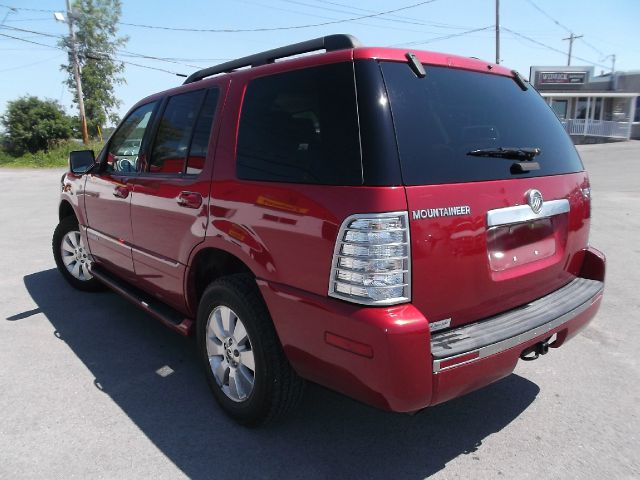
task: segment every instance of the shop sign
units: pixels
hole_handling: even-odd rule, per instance
[[[538,84],[544,85],[553,84],[585,84],[587,76],[587,72],[541,72],[539,75],[539,79]]]

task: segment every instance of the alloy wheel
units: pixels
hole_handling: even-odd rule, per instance
[[[208,317],[206,328],[206,348],[211,370],[218,385],[228,398],[236,402],[241,402],[247,400],[253,391],[255,378],[255,361],[254,354],[248,334],[242,321],[233,310],[226,306],[217,306]]]
[[[71,230],[63,236],[60,247],[61,251],[61,257],[64,264],[69,273],[75,278],[81,281],[90,281],[93,277],[90,271],[91,261],[89,253],[87,251],[79,231],[75,230]]]

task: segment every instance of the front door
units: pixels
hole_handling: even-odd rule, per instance
[[[191,250],[204,239],[208,221],[208,209],[212,169],[213,143],[210,139],[221,90],[215,87],[182,93],[168,98],[160,115],[154,139],[150,143],[149,154],[141,168],[141,174],[129,183],[134,185],[131,203],[131,220],[133,232],[133,245],[132,254],[138,285],[165,302],[179,309],[185,309],[183,281]]]
[[[131,178],[135,178],[145,134],[157,102],[153,102],[142,106],[133,111],[122,123],[111,138],[100,159],[100,166],[96,171],[87,175],[85,187],[85,204],[87,219],[87,238],[90,250],[97,263],[122,277],[130,278],[134,272],[131,250],[133,236],[130,218],[130,205],[132,194]]]

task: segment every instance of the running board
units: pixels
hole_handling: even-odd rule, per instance
[[[116,278],[99,267],[93,266],[91,270],[92,275],[105,285],[154,317],[168,327],[185,336],[189,335],[192,329],[194,323],[192,319],[187,318],[181,313],[149,295],[136,287],[122,280]]]

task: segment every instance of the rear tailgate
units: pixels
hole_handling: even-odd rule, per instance
[[[567,283],[576,275],[579,265],[572,264],[571,259],[586,246],[588,236],[587,203],[581,192],[587,176],[583,173],[527,179],[426,186],[414,186],[406,188],[409,209],[412,252],[412,301],[431,322],[443,321],[445,326],[456,326],[486,317],[526,303],[547,294]],[[522,222],[488,226],[488,211],[509,213],[508,207],[520,205],[530,209],[525,200],[525,193],[531,189],[539,190],[548,205],[550,200],[566,199],[570,211],[540,218],[533,218]]]
[[[426,77],[418,77],[407,63],[384,61],[380,63],[391,109],[409,212],[412,255],[412,301],[429,320],[441,328],[459,326],[527,303],[563,286],[576,276],[581,251],[587,246],[589,219],[589,183],[576,150],[556,117],[536,91],[507,76],[425,64]],[[540,149],[535,156],[494,154],[500,149]],[[527,199],[536,190],[542,195],[542,206]],[[490,149],[493,153],[481,156],[468,154],[481,149]]]

